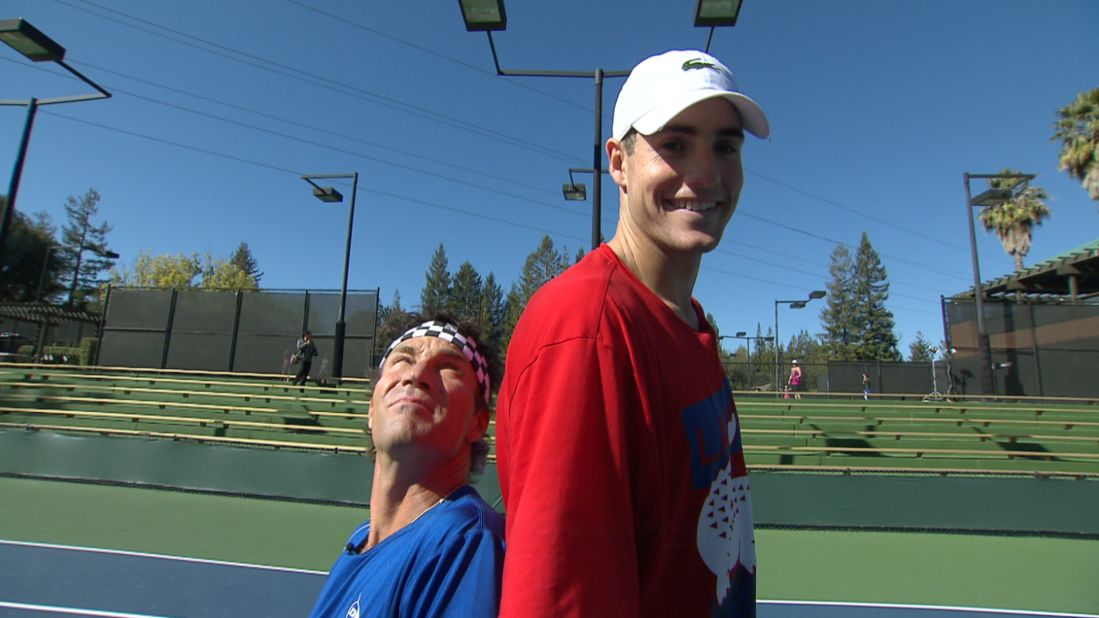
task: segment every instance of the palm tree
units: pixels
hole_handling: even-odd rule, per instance
[[[1079,93],[1074,101],[1057,112],[1058,116],[1052,140],[1061,140],[1063,145],[1059,160],[1061,170],[1065,170],[1073,177],[1080,180],[1092,199],[1099,202],[1099,87],[1090,91]]]
[[[985,208],[980,212],[979,217],[986,231],[994,231],[1007,253],[1013,257],[1016,270],[1023,270],[1023,258],[1029,252],[1033,227],[1049,216],[1050,211],[1044,202],[1048,197],[1045,191],[1038,187],[1029,186],[999,204]],[[1005,168],[999,173],[1006,176],[1015,175],[1021,178],[994,178],[989,180],[990,188],[1012,190],[1020,183],[1022,174],[1018,171]]]

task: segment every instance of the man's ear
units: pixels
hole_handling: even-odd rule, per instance
[[[470,443],[476,442],[484,437],[489,423],[489,412],[487,407],[478,407],[473,416],[469,432],[467,438]]]
[[[627,156],[624,148],[620,141],[611,138],[606,141],[605,147],[609,165],[609,172],[612,178],[617,185],[624,190],[626,190],[626,162]]]

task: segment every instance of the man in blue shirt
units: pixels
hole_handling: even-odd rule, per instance
[[[371,519],[355,530],[333,567],[311,615],[315,617],[362,618],[373,616],[497,616],[504,549],[504,522],[468,483],[470,473],[483,467],[488,450],[484,437],[489,423],[489,399],[495,371],[489,364],[495,357],[477,338],[476,330],[442,315],[415,325],[391,344],[382,359],[373,394],[369,424],[376,452],[370,503]]]

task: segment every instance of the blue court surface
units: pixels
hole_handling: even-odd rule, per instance
[[[47,544],[0,540],[0,617],[92,616],[125,618],[277,616],[306,616],[326,577],[323,572]],[[1096,614],[1029,612],[998,609],[829,602],[760,600],[758,614],[760,618],[987,618],[1011,616],[1099,618]]]

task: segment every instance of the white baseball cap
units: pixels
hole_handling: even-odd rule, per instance
[[[694,50],[673,50],[645,59],[633,68],[620,92],[615,106],[613,122],[613,139],[622,140],[632,127],[645,136],[660,130],[672,119],[691,105],[710,98],[723,97],[735,106],[739,113],[745,130],[762,139],[769,136],[769,123],[763,111],[755,101],[739,92],[730,70],[718,60],[705,52]]]

